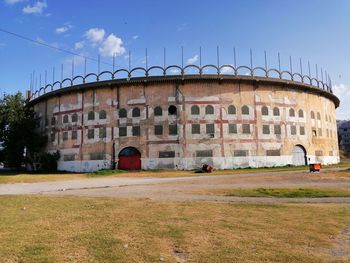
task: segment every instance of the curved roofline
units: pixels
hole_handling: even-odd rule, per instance
[[[292,89],[300,88],[301,90],[310,92],[317,95],[321,95],[333,101],[336,108],[340,105],[340,101],[337,96],[327,91],[315,86],[291,80],[253,76],[229,75],[211,75],[207,74],[205,75],[179,75],[157,76],[138,77],[100,81],[93,82],[65,87],[48,92],[28,102],[28,105],[31,106],[46,99],[53,97],[80,91],[98,88],[98,87],[117,86],[123,85],[124,86],[139,84],[146,85],[156,83],[178,83],[182,84],[186,83],[195,82],[211,81],[212,82],[217,81],[220,83],[225,83],[230,82],[237,83],[267,84],[271,84],[278,85]]]

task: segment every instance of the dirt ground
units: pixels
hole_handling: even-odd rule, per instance
[[[95,178],[53,182],[27,183],[6,184],[0,185],[0,195],[24,194],[49,195],[66,195],[100,197],[141,198],[156,200],[169,200],[182,201],[189,200],[218,201],[265,203],[283,203],[287,202],[316,203],[350,203],[350,197],[308,198],[284,198],[240,197],[218,196],[211,194],[203,194],[205,191],[218,189],[237,188],[256,188],[260,187],[269,188],[295,188],[304,187],[335,188],[350,189],[350,171],[335,168],[324,170],[319,173],[310,173],[307,171],[292,171],[243,174],[239,175],[224,175],[209,177],[198,176],[194,177],[155,178],[151,177],[147,178],[113,177]]]

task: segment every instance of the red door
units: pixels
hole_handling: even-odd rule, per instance
[[[118,158],[119,158],[118,163],[118,169],[125,170],[140,170],[141,168],[141,155],[139,151],[135,148],[131,147],[126,147],[128,148],[125,148],[119,153]]]

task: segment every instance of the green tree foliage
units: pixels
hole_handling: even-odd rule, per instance
[[[0,155],[1,161],[5,163],[6,166],[19,169],[24,163],[33,165],[33,159],[29,156],[33,156],[41,150],[45,146],[47,139],[46,137],[39,134],[37,128],[38,121],[32,109],[28,107],[24,98],[20,92],[14,95],[5,95],[0,101],[0,140],[2,143],[3,148]],[[25,158],[24,154],[25,148],[27,157]]]

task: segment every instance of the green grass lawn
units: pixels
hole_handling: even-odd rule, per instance
[[[112,176],[125,177],[178,177],[201,176],[208,176],[223,175],[238,174],[255,173],[287,171],[308,171],[308,166],[300,166],[298,167],[283,167],[261,168],[255,168],[216,170],[212,173],[196,173],[196,171],[187,171],[165,170],[135,171],[111,170],[103,170],[91,173],[64,173],[42,174],[19,173],[13,172],[0,173],[0,184],[11,183],[28,183],[48,181],[73,180],[76,179],[100,177]],[[325,168],[341,167],[345,168],[350,167],[350,163],[341,163],[336,165],[326,166]]]
[[[0,262],[156,262],[160,262],[161,256],[167,262],[243,262],[331,262],[331,260],[350,260],[348,255],[343,258],[331,258],[331,251],[342,237],[341,232],[350,225],[350,206],[332,204],[264,205],[203,202],[158,202],[147,200],[134,200],[103,198],[28,196],[2,196],[0,200]]]
[[[237,189],[229,189],[215,190],[211,192],[216,194],[229,196],[252,197],[268,197],[291,198],[311,198],[332,197],[350,197],[350,189],[333,189],[311,188],[253,188],[255,189],[247,188],[243,189],[238,187]]]

